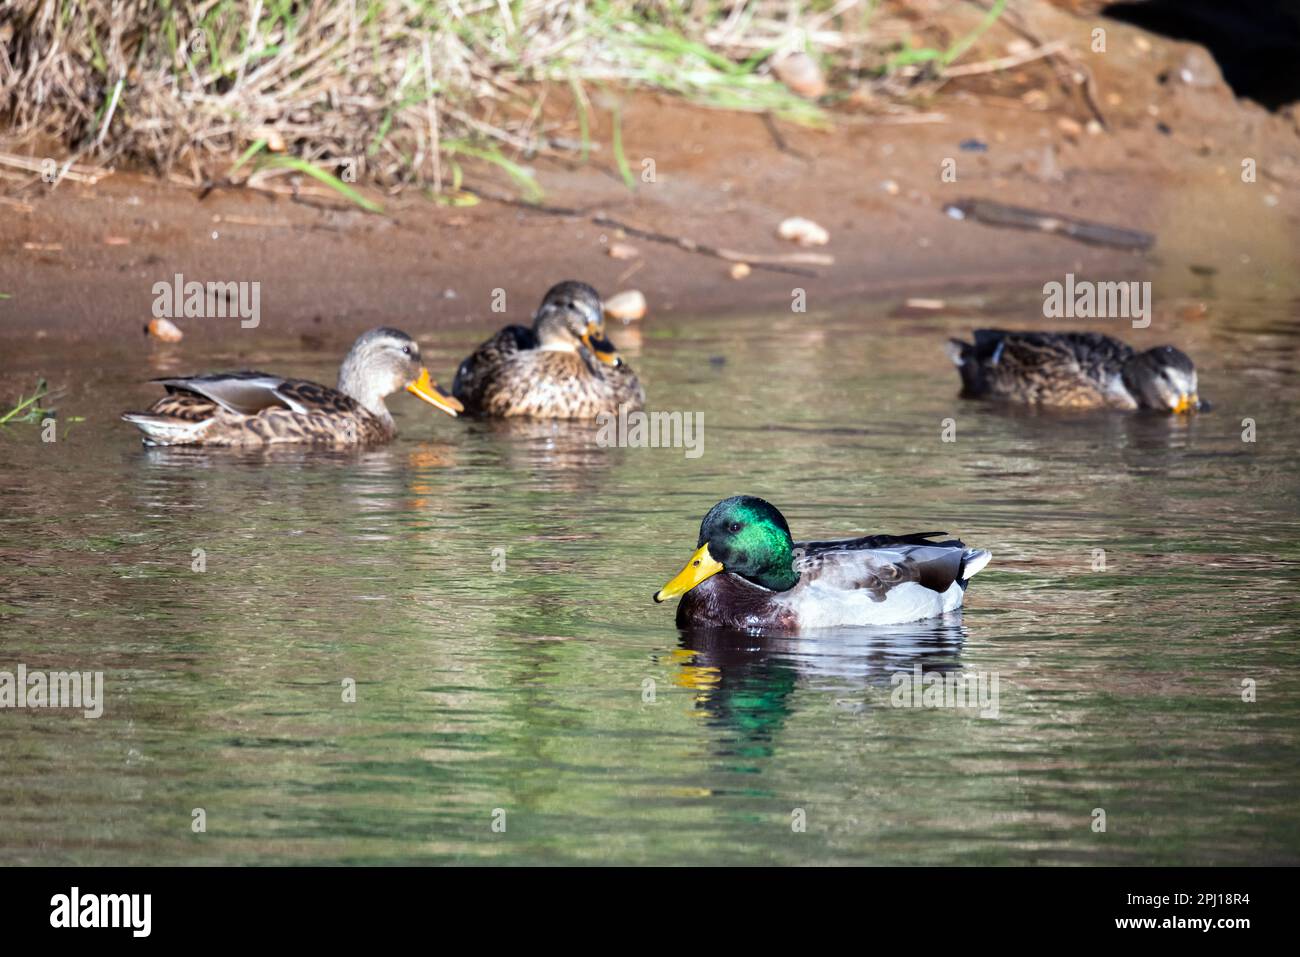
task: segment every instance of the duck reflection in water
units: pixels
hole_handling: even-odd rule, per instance
[[[599,424],[593,421],[516,418],[495,419],[472,419],[466,422],[466,435],[471,441],[482,448],[492,464],[517,476],[521,474],[548,490],[576,494],[590,493],[600,490],[610,469],[622,460],[626,450],[601,445]]]
[[[774,755],[780,733],[794,709],[795,691],[802,687],[835,692],[847,710],[862,711],[889,705],[897,674],[906,674],[910,680],[918,667],[923,676],[961,673],[960,653],[966,632],[959,614],[903,625],[821,629],[803,636],[750,634],[730,629],[710,628],[683,629],[672,656],[676,664],[674,684],[694,691],[694,708],[717,733],[714,751],[720,757],[760,760]]]

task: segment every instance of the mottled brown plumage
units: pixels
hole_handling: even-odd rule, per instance
[[[962,377],[964,397],[991,398],[1031,405],[1081,409],[1114,408],[1125,409],[1150,408],[1166,411],[1186,411],[1200,407],[1195,366],[1185,354],[1168,345],[1141,352],[1112,337],[1094,333],[1037,333],[983,329],[975,331],[973,344],[952,338],[947,348]]]
[[[586,284],[570,281],[555,285],[547,292],[531,328],[515,325],[504,327],[461,363],[453,384],[453,393],[469,411],[483,416],[590,419],[603,412],[617,413],[622,404],[630,411],[642,408],[645,394],[635,374],[604,336],[602,303],[596,291]]]
[[[402,388],[455,416],[461,405],[438,389],[421,366],[418,344],[403,332],[382,327],[361,335],[342,362],[338,388],[252,371],[156,379],[168,392],[145,412],[125,412],[122,417],[142,430],[146,445],[198,445],[216,447],[257,447],[286,443],[349,446],[383,443],[395,437],[396,427],[383,399]]]

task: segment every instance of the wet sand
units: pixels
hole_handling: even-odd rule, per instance
[[[901,123],[844,111],[829,131],[812,131],[751,115],[720,113],[647,93],[624,101],[624,143],[635,174],[653,159],[656,179],[628,192],[606,147],[584,165],[540,158],[532,164],[548,207],[582,210],[582,215],[557,215],[489,198],[473,208],[438,205],[414,190],[386,198],[383,216],[334,202],[220,188],[205,195],[138,173],[118,172],[93,185],[6,182],[8,196],[0,204],[0,314],[0,338],[138,336],[151,313],[154,284],[172,279],[261,282],[261,329],[339,336],[384,322],[418,333],[490,319],[494,290],[504,289],[508,316],[525,317],[548,286],[561,278],[585,278],[607,295],[625,287],[644,290],[653,316],[781,309],[803,288],[809,312],[844,308],[855,300],[1058,281],[1068,272],[1108,280],[1152,278],[1157,299],[1204,295],[1266,295],[1292,287],[1300,233],[1300,139],[1290,118],[1233,98],[1212,64],[1199,63],[1190,83],[1176,77],[1200,48],[1155,38],[1146,52],[1133,45],[1138,31],[1116,24],[1111,27],[1113,53],[1091,64],[1106,130],[1092,134],[1066,114],[1087,118],[1076,103],[1036,110],[1014,96],[1015,73],[1001,79],[1000,91],[955,85],[932,106],[939,122]],[[598,212],[645,229],[766,256],[799,251],[774,233],[783,217],[807,216],[829,229],[832,264],[806,276],[763,271],[733,280],[727,262],[639,238],[622,238],[588,218]],[[1027,206],[1158,235],[1148,253],[1089,246],[1069,238],[954,221],[943,213],[944,204],[970,197]],[[505,199],[519,195],[497,170],[469,167],[466,184]],[[226,336],[240,327],[233,318],[181,321],[186,336]],[[612,241],[633,245],[642,255],[628,261],[607,255]],[[1256,160],[1256,182],[1242,182],[1241,163]],[[592,135],[608,144],[608,129]]]

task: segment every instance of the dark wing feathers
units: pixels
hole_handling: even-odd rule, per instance
[[[453,381],[452,391],[469,412],[494,416],[533,416],[567,418],[590,418],[603,411],[617,410],[623,404],[639,408],[644,401],[644,392],[638,380],[626,363],[610,369],[591,357],[569,352],[540,350],[537,336],[527,327],[514,325],[503,328],[462,362]]]
[[[357,401],[336,389],[306,380],[284,379],[275,392],[303,412],[321,412],[334,414],[355,413],[362,407]]]
[[[1011,332],[995,329],[975,330],[973,345],[956,340],[950,342],[949,353],[960,369],[965,394],[971,396],[991,395],[1016,399],[1023,402],[1078,406],[1100,405],[1106,403],[1108,384],[1135,351],[1118,339],[1096,333],[1061,333]]]
[[[169,393],[191,393],[205,398],[233,412],[248,415],[254,415],[266,408],[277,407],[290,408],[289,404],[275,390],[283,381],[278,377],[250,371],[243,372],[172,378],[163,378],[152,380],[163,385]]]
[[[279,408],[302,413],[317,411],[338,412],[355,410],[356,402],[334,389],[304,380],[288,379],[254,371],[237,372],[188,377],[162,378],[151,380],[163,384],[169,394],[199,396],[236,414],[253,416],[267,409]]]
[[[474,410],[481,404],[484,392],[492,380],[498,368],[508,359],[521,351],[537,348],[539,343],[532,329],[518,325],[508,325],[483,343],[461,363],[453,380],[452,393],[469,408]]]
[[[961,579],[967,552],[964,542],[954,539],[931,541],[934,537],[946,534],[941,531],[898,536],[875,535],[843,540],[816,542],[796,542],[796,568],[800,574],[838,587],[869,590],[878,601],[883,600],[888,591],[902,583],[912,581],[941,594]]]
[[[917,548],[907,553],[906,563],[915,573],[917,582],[923,586],[941,594],[945,592],[960,578],[963,562],[964,548],[944,548]]]
[[[960,541],[953,539],[940,542],[929,541],[934,537],[948,534],[942,531],[921,533],[912,533],[900,536],[886,535],[870,535],[852,539],[800,542],[795,542],[795,548],[803,550],[804,555],[814,555],[821,552],[832,551],[863,550],[905,545],[930,545],[948,547],[964,547]]]

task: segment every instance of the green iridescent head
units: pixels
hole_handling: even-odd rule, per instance
[[[734,496],[716,504],[702,520],[696,553],[681,572],[654,596],[658,602],[683,594],[713,575],[725,570],[771,590],[784,591],[794,586],[799,579],[793,568],[793,544],[787,521],[776,508],[764,500],[751,496]]]

